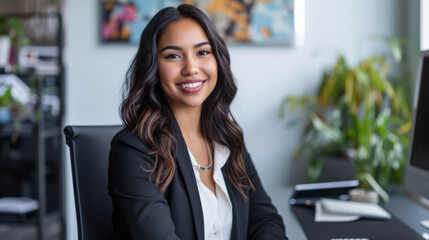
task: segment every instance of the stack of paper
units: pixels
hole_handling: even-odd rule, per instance
[[[316,203],[315,222],[339,222],[352,221],[356,220],[360,218],[367,218],[383,220],[388,220],[392,217],[388,212],[378,205],[373,203],[367,203],[348,201],[333,199],[322,198],[321,200]]]

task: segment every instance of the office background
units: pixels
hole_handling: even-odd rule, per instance
[[[370,40],[371,35],[405,37],[420,45],[421,49],[429,48],[429,31],[423,31],[424,26],[429,29],[429,16],[423,14],[424,10],[429,13],[429,1],[379,0],[305,0],[305,35],[302,47],[268,46],[230,46],[232,69],[238,83],[238,92],[233,107],[233,113],[243,129],[247,147],[252,156],[265,188],[296,184],[305,181],[305,161],[292,162],[291,158],[303,125],[287,128],[284,121],[276,117],[281,99],[288,95],[314,92],[321,78],[321,74],[325,67],[333,63],[338,54],[344,54],[351,65],[355,64],[365,57],[381,51],[386,52],[386,46]],[[66,105],[65,124],[83,125],[96,124],[120,124],[118,109],[121,99],[121,87],[127,68],[138,47],[131,45],[100,44],[98,28],[99,1],[74,0],[65,2],[64,11],[65,41],[66,90]],[[76,239],[75,216],[70,171],[70,166],[66,165],[66,187],[67,225],[68,239]],[[410,62],[412,69],[416,71],[418,54],[410,51],[415,60]]]
[[[278,119],[277,114],[281,100],[288,95],[297,95],[314,92],[319,84],[324,69],[333,64],[338,54],[343,54],[350,65],[354,65],[369,55],[388,52],[387,46],[383,43],[369,40],[372,35],[377,35],[408,38],[419,49],[429,49],[429,0],[305,0],[305,34],[303,43],[300,47],[282,46],[230,46],[232,69],[237,81],[238,93],[233,104],[233,114],[243,129],[247,148],[251,154],[264,186],[268,189],[274,189],[280,186],[290,186],[305,181],[305,161],[291,162],[291,156],[298,142],[303,125],[287,128],[285,120]],[[64,53],[65,77],[65,125],[88,125],[121,124],[118,109],[121,99],[121,87],[127,69],[137,49],[137,45],[109,44],[101,44],[99,38],[100,0],[64,0],[63,12],[65,43]],[[65,147],[64,158],[66,163],[65,170],[65,188],[67,232],[67,239],[77,239],[74,207],[68,149]],[[409,62],[413,81],[417,70],[418,53],[409,48],[408,53],[411,57]],[[12,0],[0,0],[2,4]]]

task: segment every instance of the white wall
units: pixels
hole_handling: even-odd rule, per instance
[[[282,98],[291,94],[300,94],[313,92],[319,82],[322,70],[333,62],[339,53],[343,53],[352,65],[364,57],[384,49],[379,44],[369,41],[369,35],[403,36],[405,32],[405,2],[397,0],[323,0],[306,0],[306,35],[303,47],[298,49],[286,47],[230,47],[233,71],[237,80],[239,91],[233,107],[234,114],[244,131],[247,147],[252,156],[263,183],[268,188],[283,185],[291,185],[305,180],[304,162],[291,162],[291,154],[298,141],[302,126],[286,129],[285,122],[277,118],[278,107]],[[66,124],[119,124],[118,107],[120,100],[120,88],[127,68],[136,50],[136,46],[110,45],[101,45],[98,41],[98,23],[99,1],[71,0],[66,2],[65,11],[66,55]],[[76,239],[74,209],[70,176],[67,175],[67,203],[69,239]],[[71,171],[66,165],[66,172]]]
[[[429,4],[429,0],[420,0],[420,43],[421,41],[420,48],[422,50],[429,50]]]

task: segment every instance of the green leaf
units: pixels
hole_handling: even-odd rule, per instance
[[[357,177],[364,181],[368,181],[367,182],[371,187],[374,191],[376,191],[381,198],[386,202],[389,202],[390,199],[389,196],[384,190],[377,182],[373,177],[372,175],[366,172],[361,174]]]
[[[376,169],[379,165],[383,165],[386,161],[386,156],[383,150],[383,141],[375,136],[374,137],[373,139],[374,151],[373,165]]]
[[[317,130],[328,140],[332,142],[340,142],[342,138],[342,133],[338,130],[340,129],[332,128],[321,121],[318,117],[313,117],[312,120],[313,125],[315,128]]]
[[[318,178],[320,174],[323,165],[323,161],[315,157],[310,160],[309,168],[308,166],[307,173],[308,181],[311,182],[315,182]]]
[[[371,66],[369,70],[370,76],[370,78],[375,87],[378,92],[382,92],[384,91],[384,87],[378,72],[377,72],[373,66]]]
[[[353,99],[354,99],[355,87],[354,78],[352,72],[348,72],[345,79],[345,97],[346,95],[345,101],[348,103],[352,103]]]
[[[283,118],[285,115],[285,111],[288,107],[289,111],[289,112],[293,113],[297,107],[298,108],[302,110],[309,109],[311,104],[314,104],[316,97],[312,94],[307,94],[309,95],[299,96],[290,96],[283,99],[280,105],[278,115],[279,118]]]
[[[396,62],[401,62],[402,58],[402,54],[401,43],[397,40],[391,40],[390,43],[391,48],[393,57]]]
[[[302,146],[300,145],[298,145],[294,150],[292,158],[292,160],[297,160],[301,152]]]
[[[332,90],[334,86],[335,82],[335,78],[333,76],[329,76],[323,81],[326,81],[322,90],[321,88],[320,101],[320,102],[322,106],[326,106],[328,103],[331,96],[332,98]]]
[[[0,96],[0,106],[4,106],[8,105],[11,99],[11,94],[12,86],[8,86],[8,87],[2,96]]]

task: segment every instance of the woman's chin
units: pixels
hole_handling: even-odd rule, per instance
[[[177,109],[194,109],[201,108],[203,103],[205,99],[201,98],[196,98],[192,99],[185,99],[173,101],[169,101],[170,105],[170,107]]]
[[[183,105],[188,108],[201,108],[203,103],[203,100],[199,101],[195,101],[189,102],[185,102]]]

